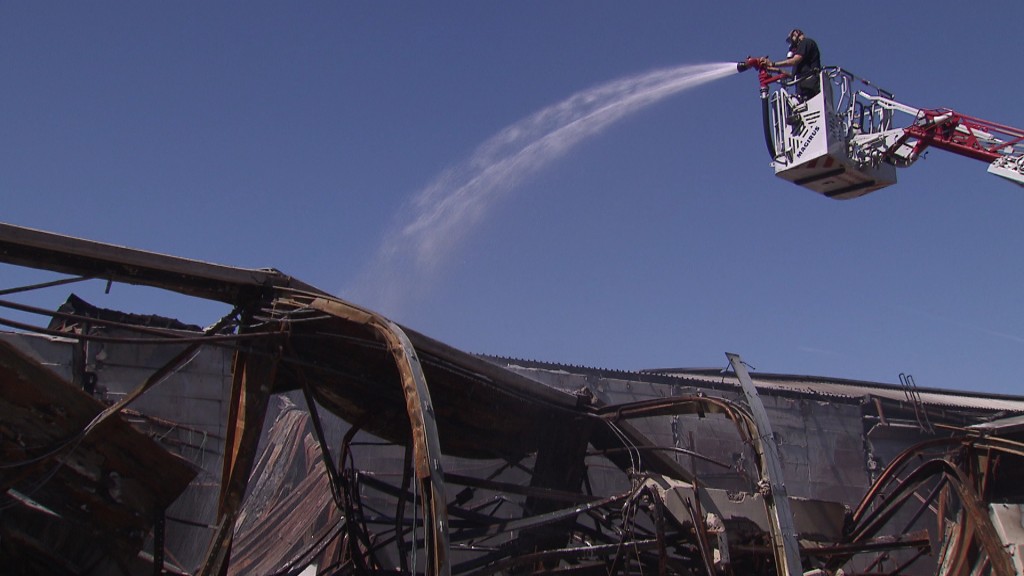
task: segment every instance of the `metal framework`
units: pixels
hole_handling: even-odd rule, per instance
[[[234,309],[204,332],[70,311],[48,311],[4,300],[3,307],[53,318],[47,327],[7,319],[4,324],[77,342],[104,341],[116,345],[174,347],[166,362],[117,403],[105,406],[84,392],[88,377],[69,384],[47,376],[32,360],[0,347],[0,416],[31,421],[31,404],[62,405],[78,419],[46,437],[26,424],[18,445],[0,424],[0,474],[6,507],[23,509],[33,497],[71,510],[92,497],[48,484],[53,466],[87,477],[109,478],[112,468],[89,465],[116,433],[125,439],[120,476],[142,478],[160,493],[132,513],[130,523],[112,516],[67,518],[68,531],[87,521],[116,545],[93,554],[95,565],[57,567],[27,529],[14,532],[26,547],[0,552],[27,562],[26,572],[87,574],[108,559],[123,573],[242,574],[258,564],[238,553],[239,528],[272,396],[296,391],[305,399],[319,460],[303,489],[322,491],[324,508],[308,508],[310,539],[273,563],[277,574],[298,574],[315,564],[318,574],[468,576],[546,572],[638,575],[801,574],[816,570],[854,574],[910,574],[925,553],[938,551],[940,574],[1011,574],[1016,569],[985,507],[1008,488],[996,475],[1020,477],[1024,445],[989,431],[943,428],[925,414],[937,431],[952,433],[906,450],[882,472],[840,534],[825,536],[805,520],[835,513],[836,505],[795,501],[787,494],[772,427],[740,357],[728,355],[748,401],[694,393],[646,401],[607,404],[588,391],[567,394],[401,327],[383,317],[273,271],[232,269],[0,225],[0,260],[93,278],[131,282],[229,302]],[[168,504],[191,476],[162,463],[147,474],[129,467],[134,458],[161,456],[163,449],[140,436],[124,421],[131,403],[182,367],[204,346],[232,350],[228,421],[218,487],[217,512],[203,559],[194,571],[166,555],[162,545]],[[661,443],[643,431],[654,421],[717,418],[730,422],[753,467]],[[726,470],[747,484],[743,497],[707,484],[676,457],[684,455]],[[336,449],[325,430],[323,411],[348,423]],[[120,536],[127,527],[154,536],[150,543]],[[26,390],[48,390],[51,400],[25,399]],[[136,564],[145,545],[151,563],[141,571]],[[920,418],[925,405],[907,407]],[[113,495],[107,486],[91,492]]]
[[[993,525],[987,502],[1000,499],[994,488],[997,469],[1013,470],[1015,475],[1024,463],[1024,444],[997,437],[988,437],[962,430],[952,436],[927,441],[910,447],[894,459],[867,493],[852,515],[844,545],[860,544],[879,534],[902,535],[919,523],[926,512],[931,512],[925,523],[931,525],[927,532],[938,546],[939,574],[1003,575],[1021,573]],[[888,561],[890,569],[882,573],[901,574],[930,549],[931,542],[922,541],[916,553],[907,558],[895,558],[888,553],[860,550],[859,554],[874,554],[866,571],[877,569]],[[852,560],[857,552],[834,557],[827,567],[833,570]],[[909,509],[915,510],[909,519],[898,514]]]

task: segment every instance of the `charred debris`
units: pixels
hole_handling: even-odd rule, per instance
[[[65,275],[35,286],[0,286],[6,330],[0,334],[0,564],[6,574],[384,574],[467,575],[554,573],[588,575],[1021,574],[1024,490],[1024,398],[918,388],[906,375],[898,385],[751,372],[731,353],[725,369],[674,369],[622,372],[467,354],[273,270],[242,270],[1,224],[0,262]],[[87,280],[141,285],[225,303],[230,311],[203,329],[166,318],[101,309],[73,295],[58,309],[39,309],[18,300],[35,289]]]

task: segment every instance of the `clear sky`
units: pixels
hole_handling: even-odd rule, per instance
[[[846,203],[827,199],[774,177],[763,144],[755,73],[733,74],[642,107],[514,181],[447,244],[432,276],[407,270],[399,299],[385,299],[361,281],[424,192],[467,163],[503,130],[589,89],[657,69],[733,61],[755,54],[783,58],[787,31],[796,25],[820,43],[824,64],[842,66],[894,92],[898,100],[918,107],[942,107],[1024,128],[1019,31],[1024,5],[1017,0],[980,3],[968,15],[962,2],[634,2],[582,0],[545,2],[6,2],[0,5],[0,175],[1,221],[112,243],[235,266],[274,267],[465,351],[620,369],[726,366],[725,352],[737,352],[758,371],[818,375],[896,383],[904,371],[921,386],[1019,394],[1024,343],[1023,189],[987,174],[985,164],[938,151],[899,174],[899,184]],[[222,307],[149,290],[99,284],[72,288],[96,305],[210,324]],[[0,289],[53,276],[0,265]],[[70,290],[59,287],[20,299],[52,309]]]

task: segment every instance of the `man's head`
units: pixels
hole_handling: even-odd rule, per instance
[[[804,36],[802,30],[794,28],[789,34],[787,41],[791,47],[795,46]]]

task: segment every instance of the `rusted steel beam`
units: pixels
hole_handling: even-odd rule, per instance
[[[408,337],[398,325],[380,315],[333,298],[317,297],[308,302],[308,307],[345,320],[365,325],[373,330],[385,341],[399,373],[411,430],[415,473],[419,483],[423,514],[426,522],[425,543],[427,554],[426,572],[428,576],[448,576],[450,572],[447,502],[437,426],[429,391],[416,351]]]
[[[855,545],[879,532],[912,495],[916,489],[929,479],[940,477],[944,484],[956,492],[960,502],[960,526],[951,542],[944,547],[945,565],[950,573],[955,573],[966,560],[971,547],[976,542],[997,574],[1012,574],[1014,570],[1012,560],[999,537],[988,513],[987,507],[974,488],[977,479],[961,468],[948,457],[929,460],[916,468],[886,495],[882,505],[867,512],[869,505],[895,481],[896,473],[901,470],[909,459],[905,454],[920,454],[921,446],[931,446],[934,442],[924,442],[900,455],[883,473],[862,502],[854,518],[856,522],[846,545]],[[844,555],[837,555],[827,564],[830,569],[838,568],[857,552]],[[945,487],[941,484],[930,495],[929,500],[945,493]],[[946,505],[940,497],[939,521],[943,523]]]
[[[858,507],[853,513],[851,519],[854,524],[860,524],[865,515],[869,514],[870,506],[889,483],[893,482],[908,464],[929,450],[940,449],[950,453],[961,448],[973,449],[978,448],[990,449],[1000,452],[1016,456],[1024,457],[1024,445],[1018,442],[998,437],[981,437],[968,434],[955,436],[935,438],[918,443],[905,449],[892,460],[862,499]]]
[[[281,353],[281,344],[265,343],[251,351],[240,351],[236,353],[233,369],[233,378],[218,511],[217,529],[211,543],[201,572],[203,576],[226,575],[236,519],[244,497],[249,478],[257,453],[258,444]]]
[[[992,522],[988,509],[973,486],[975,479],[968,476],[966,472],[961,469],[950,466],[947,476],[955,480],[951,482],[960,497],[966,517],[972,521],[974,528],[970,534],[980,542],[982,549],[986,552],[995,574],[1012,574],[1016,572],[1008,550],[1004,546]]]
[[[430,388],[441,448],[447,456],[518,461],[547,441],[541,432],[549,422],[565,422],[581,413],[580,401],[575,395],[556,389],[492,363],[440,344],[424,336],[401,328],[415,348],[416,357]],[[285,320],[296,313],[312,317],[316,320],[294,324],[293,338],[296,343],[296,354],[288,358],[290,365],[307,365],[317,402],[346,421],[353,422],[368,414],[375,416],[365,430],[395,444],[407,444],[411,431],[401,377],[392,350],[397,349],[379,332],[388,328],[379,320],[376,327],[357,315],[350,318],[326,316],[310,305],[315,296],[281,290],[282,296],[275,300],[275,309]],[[279,390],[298,389],[298,383],[295,378],[282,378]],[[341,301],[340,306],[356,308]]]

